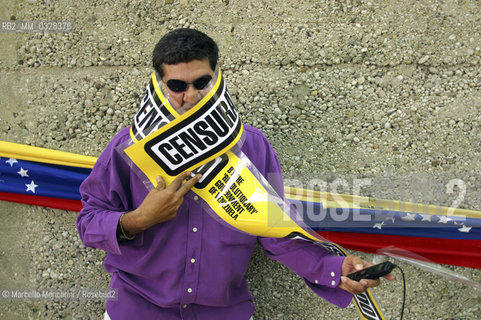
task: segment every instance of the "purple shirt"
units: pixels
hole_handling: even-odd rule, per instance
[[[301,240],[263,238],[250,235],[231,229],[216,221],[193,200],[187,197],[173,220],[154,226],[136,236],[134,240],[117,241],[116,232],[118,221],[122,213],[133,210],[141,204],[148,191],[141,181],[114,148],[129,139],[129,128],[124,128],[112,140],[98,159],[89,177],[81,184],[80,191],[84,208],[78,215],[77,228],[84,245],[106,251],[105,269],[112,274],[110,288],[118,288],[118,301],[107,301],[106,308],[111,320],[136,318],[151,319],[249,319],[254,312],[254,306],[244,276],[250,258],[257,239],[269,257],[279,261],[297,273],[317,295],[338,306],[345,307],[351,302],[352,295],[338,287],[343,258],[332,255],[320,246]],[[277,156],[266,138],[258,129],[244,125],[246,137],[242,150],[264,176],[269,177],[268,173],[277,173],[270,183],[282,197],[283,185]]]

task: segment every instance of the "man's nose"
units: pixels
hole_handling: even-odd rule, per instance
[[[199,91],[193,87],[194,86],[190,84],[187,89],[184,93],[183,97],[183,101],[187,103],[194,104],[198,102]]]

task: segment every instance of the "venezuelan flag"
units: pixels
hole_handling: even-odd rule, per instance
[[[382,200],[364,197],[326,193],[303,189],[286,187],[286,197],[297,209],[305,223],[326,239],[353,250],[375,253],[384,248],[391,246],[414,253],[431,262],[477,268],[481,268],[481,211],[476,211],[443,207],[388,200]],[[97,158],[65,152],[0,141],[0,200],[10,201],[74,211],[80,211],[82,207],[80,199],[79,186],[89,174]]]
[[[89,174],[97,158],[87,156],[8,142],[0,141],[0,200],[9,201],[75,211],[80,211],[82,207],[80,200],[79,187],[82,182]]]

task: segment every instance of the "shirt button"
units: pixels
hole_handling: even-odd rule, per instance
[[[198,230],[195,226],[192,230],[193,232],[197,232]]]
[[[333,272],[331,272],[331,277],[335,277],[335,273]]]
[[[191,293],[192,292],[192,288],[188,288],[187,291],[189,293]]]
[[[189,261],[193,264],[193,262],[194,264],[196,260],[193,258]]]
[[[182,307],[184,308],[182,309],[186,309],[187,307],[187,305],[185,303]]]
[[[315,280],[315,284],[318,284],[318,280]]]
[[[198,200],[200,198],[197,196],[198,195],[194,196],[194,200]]]
[[[335,286],[336,282],[333,280],[331,283],[332,286]]]

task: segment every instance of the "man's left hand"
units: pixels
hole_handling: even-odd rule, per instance
[[[362,293],[371,287],[377,287],[380,283],[380,279],[373,280],[363,279],[358,282],[348,278],[347,275],[357,271],[359,271],[373,265],[372,263],[365,261],[360,258],[356,256],[348,255],[343,261],[341,273],[342,273],[341,280],[339,287],[355,295]],[[383,277],[390,281],[394,279],[393,274],[389,274]]]

